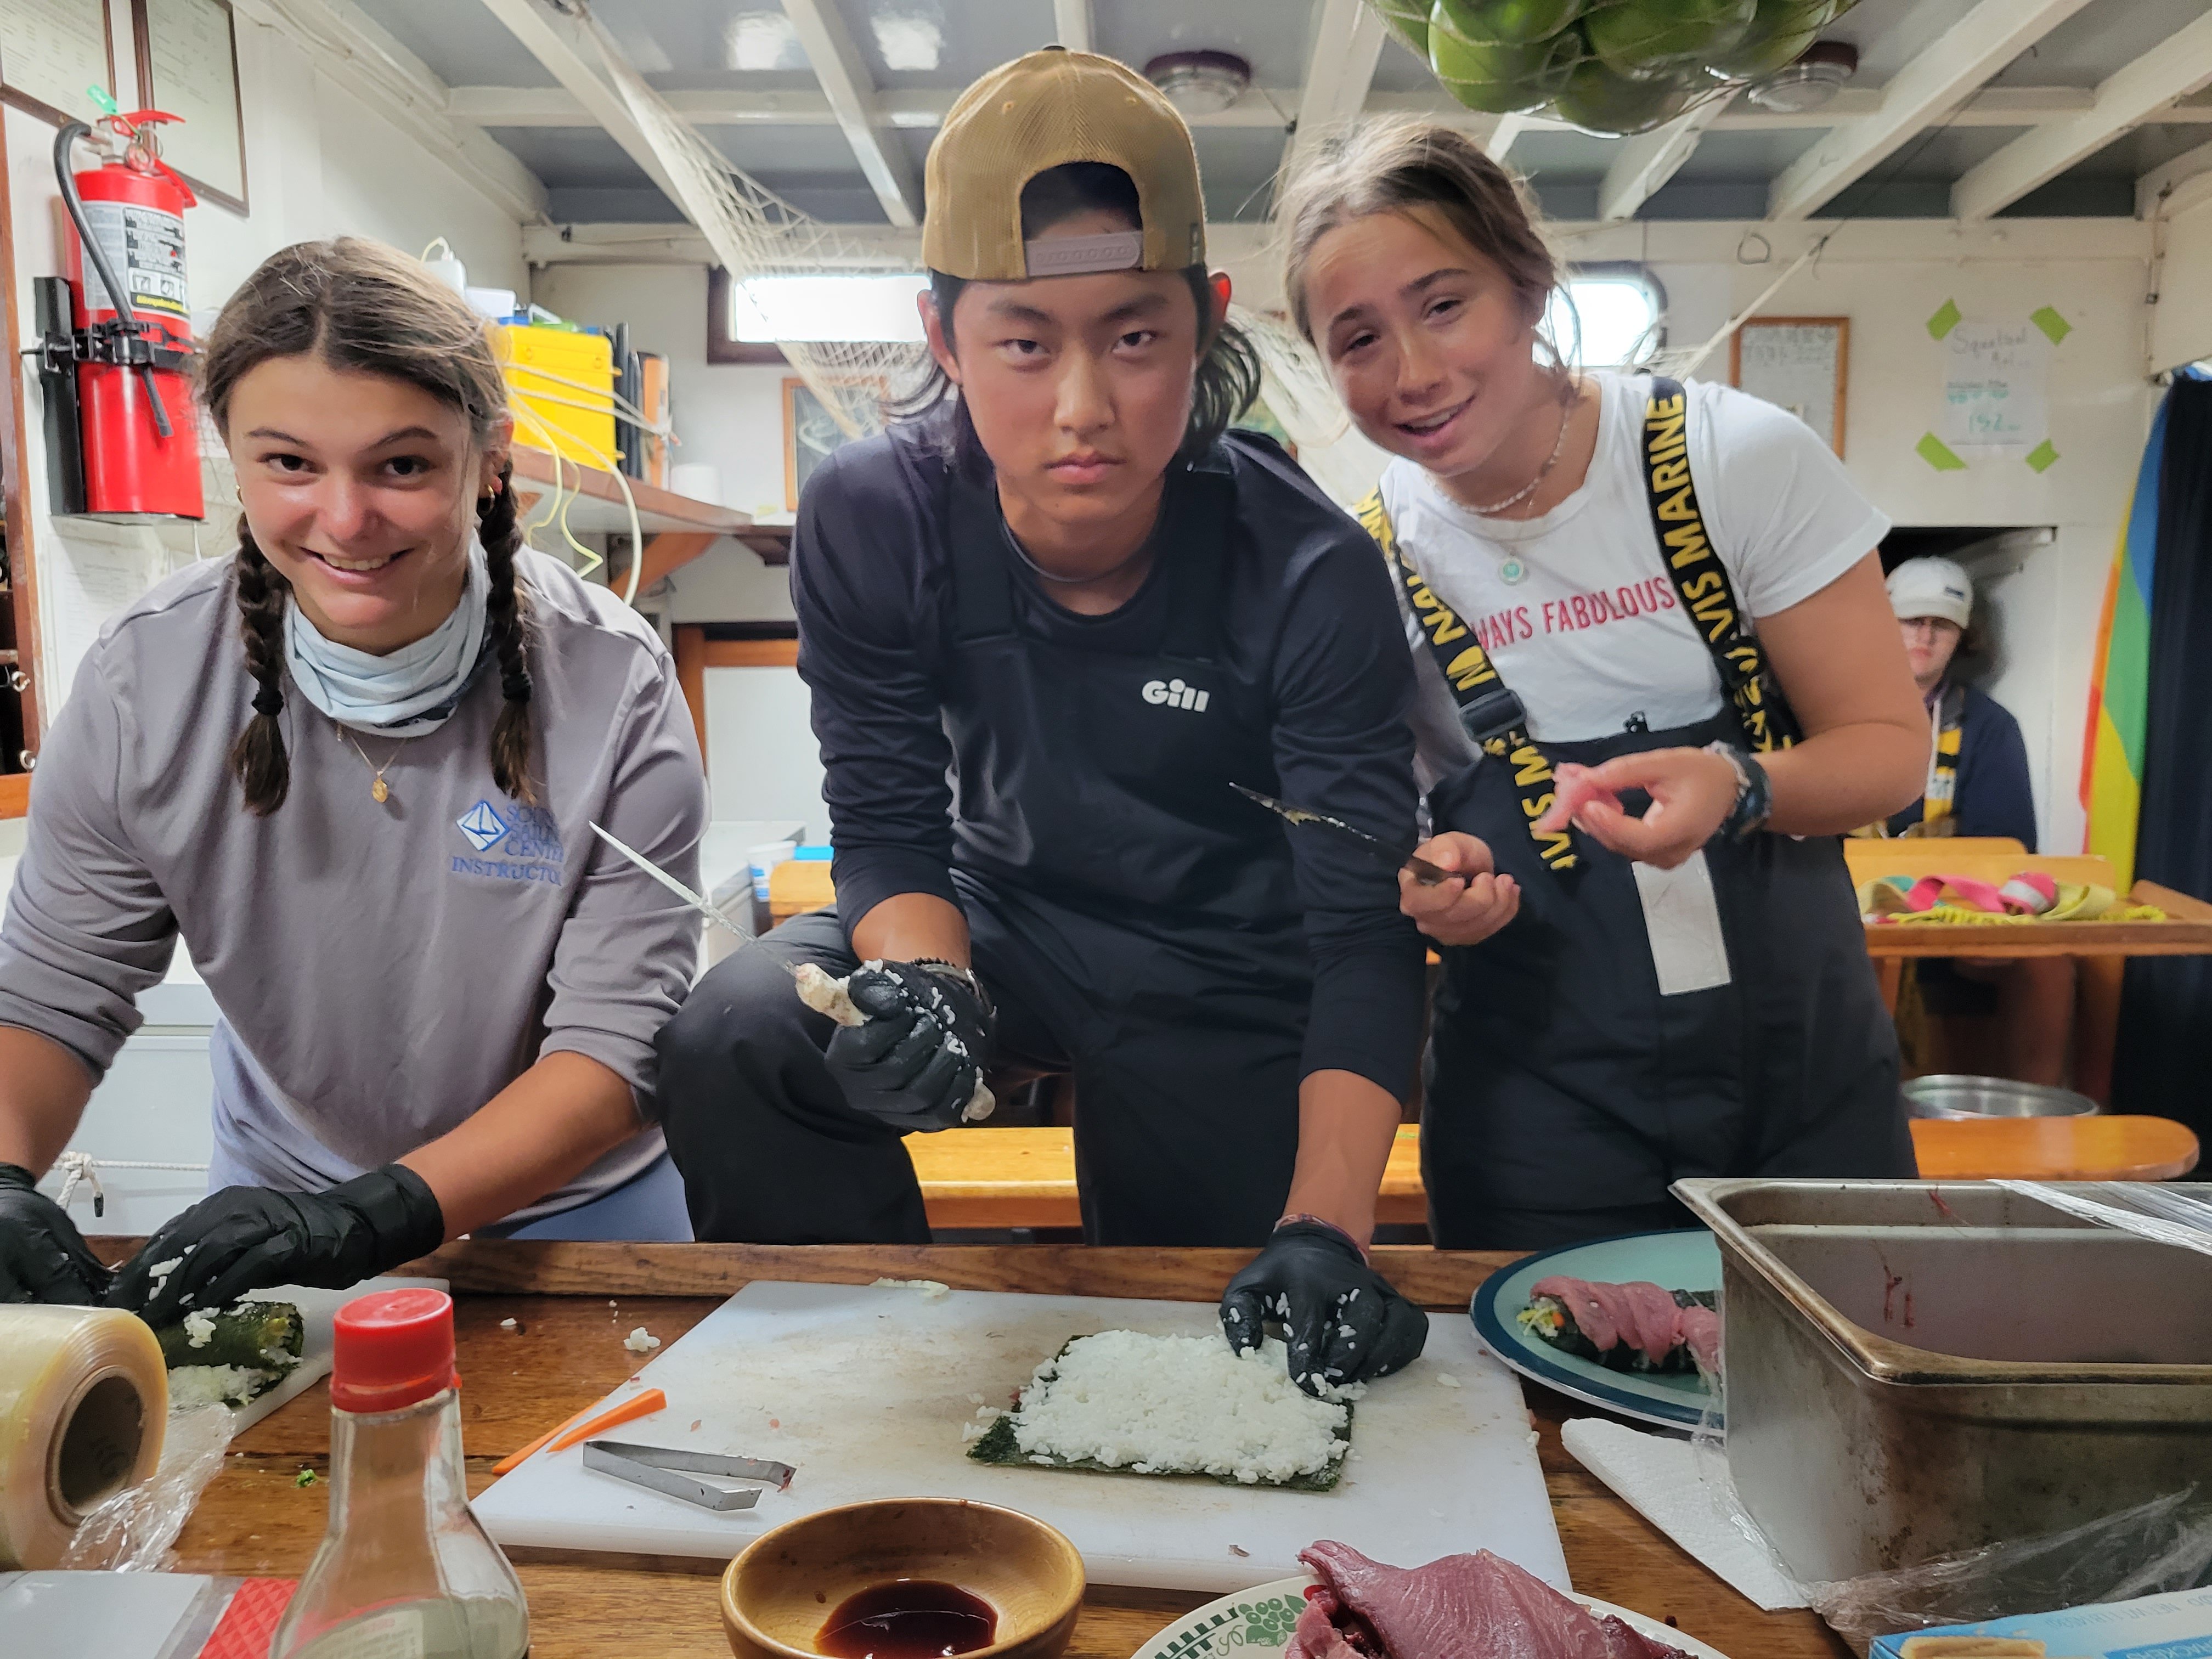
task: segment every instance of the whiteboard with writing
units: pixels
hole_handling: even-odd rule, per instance
[[[1946,337],[1944,405],[1940,436],[1953,447],[2026,448],[2039,443],[2048,434],[2047,391],[2051,347],[2049,338],[2032,323],[2013,324],[1960,322]]]
[[[183,118],[182,125],[162,129],[162,159],[192,182],[241,212],[246,208],[246,184],[233,15],[225,0],[142,0],[142,60],[150,82],[149,95],[155,106]]]
[[[1806,422],[1839,457],[1843,453],[1849,321],[1842,318],[1770,318],[1747,320],[1735,337],[1732,382],[1741,389],[1785,410]]]
[[[99,115],[87,88],[96,86],[112,93],[114,79],[110,52],[105,0],[0,0],[0,82],[19,99],[43,106],[42,112],[91,121]]]

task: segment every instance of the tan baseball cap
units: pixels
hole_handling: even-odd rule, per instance
[[[974,82],[949,112],[927,155],[922,256],[927,269],[969,280],[1006,281],[1115,270],[1179,270],[1205,262],[1204,204],[1189,128],[1160,91],[1124,64],[1103,56],[1050,46],[1002,65]],[[1047,238],[1024,243],[1020,195],[1037,174],[1074,161],[1116,166],[1132,179],[1139,199],[1142,231],[1096,236]]]

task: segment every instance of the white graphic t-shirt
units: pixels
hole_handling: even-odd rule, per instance
[[[1481,641],[1505,684],[1520,696],[1538,742],[1574,742],[1619,734],[1638,715],[1655,731],[1690,725],[1717,714],[1725,697],[1710,650],[1679,605],[1653,532],[1640,465],[1640,434],[1650,379],[1595,373],[1602,400],[1597,446],[1583,485],[1547,514],[1525,521],[1483,519],[1451,500],[1418,465],[1395,458],[1383,472],[1381,490],[1402,553]],[[1890,521],[1863,498],[1829,447],[1795,416],[1729,387],[1686,382],[1691,470],[1708,532],[1745,611],[1753,620],[1784,611],[1827,587],[1878,544]],[[1456,722],[1455,707],[1401,583],[1399,597],[1422,687],[1415,714],[1424,787],[1462,768],[1474,755]]]

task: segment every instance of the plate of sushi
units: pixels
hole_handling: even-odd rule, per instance
[[[1467,1659],[1470,1640],[1486,1638],[1483,1650],[1528,1655],[1528,1659],[1586,1659],[1599,1654],[1626,1659],[1727,1659],[1717,1650],[1656,1620],[1605,1602],[1560,1593],[1512,1564],[1486,1552],[1449,1556],[1408,1571],[1371,1560],[1347,1545],[1322,1540],[1301,1554],[1310,1572],[1235,1592],[1189,1613],[1155,1634],[1131,1659]]]
[[[1588,1404],[1667,1429],[1695,1429],[1717,1402],[1706,1379],[1718,1370],[1720,1256],[1710,1231],[1686,1229],[1590,1241],[1528,1257],[1493,1274],[1477,1291],[1469,1310],[1479,1335],[1497,1358],[1515,1371]]]

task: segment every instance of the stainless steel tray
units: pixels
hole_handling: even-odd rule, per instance
[[[2212,1488],[2212,1258],[2096,1227],[2000,1188],[1973,1183],[1695,1180],[1674,1188],[1720,1243],[1729,1468],[1746,1505],[1799,1578],[1826,1581],[1908,1565],[1958,1549],[2058,1529],[2196,1483]]]

